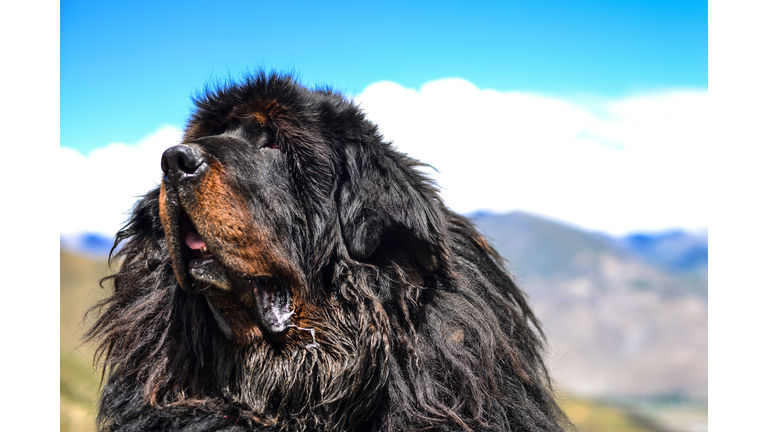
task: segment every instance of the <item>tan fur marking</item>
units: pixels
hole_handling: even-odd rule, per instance
[[[267,120],[266,116],[262,113],[261,112],[257,112],[251,115],[252,120],[253,119],[261,126],[267,125],[266,124]]]
[[[239,194],[235,193],[225,181],[224,168],[216,162],[212,162],[209,170],[196,190],[195,209],[186,209],[195,226],[213,251],[226,267],[251,276],[276,276],[289,279],[288,283],[302,283],[296,277],[295,272],[290,263],[280,252],[280,247],[271,237],[268,231],[255,225],[245,202]]]
[[[244,200],[226,181],[227,176],[224,167],[219,163],[211,161],[207,172],[196,187],[194,199],[184,201],[184,207],[191,220],[213,254],[224,267],[245,277],[270,276],[283,280],[290,289],[295,303],[300,304],[306,290],[306,284],[301,274],[286,257],[278,243],[267,229],[257,226]],[[264,337],[256,321],[249,311],[255,305],[252,292],[239,290],[240,292],[223,293],[207,290],[206,295],[220,310],[225,319],[232,329],[238,342],[242,344],[249,344]]]
[[[171,217],[168,211],[166,194],[167,194],[164,182],[161,182],[160,188],[159,205],[159,213],[162,225],[166,230],[172,225],[170,221]],[[181,266],[177,265],[174,262],[173,269],[177,281],[182,281],[185,275],[179,274]],[[172,242],[171,237],[166,236],[167,241],[169,242],[168,247],[170,249],[177,249],[181,246],[177,244],[171,244]],[[172,259],[176,260],[180,260],[180,257],[173,256]],[[178,242],[174,239],[176,243]]]
[[[490,246],[484,237],[480,236],[474,238],[474,241],[486,252],[491,252],[491,248]]]
[[[451,344],[457,344],[462,342],[464,338],[465,334],[464,330],[460,328],[452,327],[443,329],[443,334],[447,342]]]

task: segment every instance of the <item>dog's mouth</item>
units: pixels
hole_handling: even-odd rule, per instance
[[[177,278],[184,289],[191,292],[198,292],[204,295],[222,332],[231,340],[237,336],[232,326],[247,327],[254,319],[263,332],[272,337],[282,336],[291,326],[291,317],[293,316],[291,291],[287,283],[279,276],[267,274],[250,274],[236,270],[233,257],[227,257],[217,246],[221,242],[212,237],[206,242],[206,237],[198,231],[191,219],[181,206],[171,210],[166,204],[166,216],[174,216],[167,213],[176,213],[175,222],[169,221],[165,230],[170,253]]]

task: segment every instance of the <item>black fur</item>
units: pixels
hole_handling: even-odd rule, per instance
[[[539,325],[520,290],[504,269],[500,258],[466,219],[446,209],[431,182],[418,170],[421,164],[394,150],[352,102],[329,90],[308,90],[286,75],[256,73],[239,82],[208,90],[196,100],[197,107],[186,128],[184,143],[198,149],[207,164],[192,187],[200,207],[183,207],[233,282],[259,288],[260,273],[231,270],[247,261],[227,268],[228,256],[210,233],[244,225],[234,214],[241,210],[259,233],[268,233],[269,247],[255,243],[246,232],[241,239],[265,266],[283,265],[269,275],[287,286],[294,311],[287,333],[273,332],[250,321],[252,310],[214,288],[176,276],[170,250],[177,247],[168,233],[178,228],[160,202],[179,198],[188,190],[164,178],[163,189],[152,190],[137,203],[125,228],[117,234],[118,252],[110,260],[119,264],[119,271],[111,277],[115,293],[94,308],[98,316],[87,337],[98,341],[107,379],[100,399],[98,423],[102,431],[249,431],[253,430],[340,431],[470,430],[475,431],[558,431],[569,425],[553,398],[550,380],[542,360],[543,344]],[[212,183],[231,193],[230,198],[209,198],[233,205],[233,210],[206,209],[200,194],[212,192]],[[218,305],[233,333],[228,336],[209,304]],[[240,312],[249,325],[231,317]]]

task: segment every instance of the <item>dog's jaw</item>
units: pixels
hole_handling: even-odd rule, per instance
[[[264,234],[248,223],[251,218],[243,217],[244,207],[223,193],[220,180],[210,179],[215,173],[208,172],[193,181],[163,180],[160,193],[160,215],[175,276],[181,287],[188,292],[202,294],[207,300],[218,326],[226,337],[242,344],[249,344],[258,339],[281,340],[291,327],[296,304],[294,292],[304,286],[290,266]]]

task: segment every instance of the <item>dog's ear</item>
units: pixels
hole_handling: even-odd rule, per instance
[[[423,268],[429,271],[435,271],[445,265],[446,257],[443,240],[446,234],[445,208],[432,183],[417,169],[421,164],[391,149],[388,145],[384,144],[382,153],[369,154],[362,148],[348,150],[348,174],[339,191],[339,203],[341,230],[349,255],[356,260],[363,261],[374,253],[380,246],[394,246],[416,259]]]

